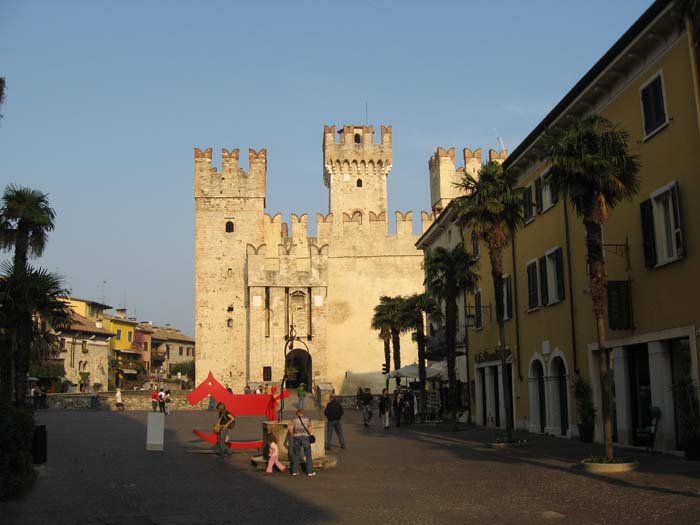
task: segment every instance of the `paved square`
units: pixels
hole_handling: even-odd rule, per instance
[[[585,475],[575,468],[576,462],[596,449],[578,442],[530,435],[530,447],[514,450],[491,450],[482,445],[491,438],[491,432],[478,429],[451,433],[420,425],[384,431],[374,419],[372,428],[364,429],[357,412],[348,410],[344,426],[348,449],[331,451],[340,458],[338,468],[321,472],[314,478],[277,474],[269,478],[251,468],[248,453],[237,452],[231,459],[220,459],[190,433],[193,427],[210,428],[215,416],[210,412],[177,412],[167,417],[164,453],[145,451],[146,412],[40,412],[38,422],[48,425],[49,461],[42,469],[33,491],[24,501],[0,506],[4,523],[184,524],[219,523],[462,523],[478,520],[489,522],[538,522],[549,519],[580,523],[623,522],[700,523],[700,465],[680,458],[634,453],[642,466],[637,472],[607,477]],[[248,439],[260,436],[260,422],[249,418],[238,423],[232,439]]]

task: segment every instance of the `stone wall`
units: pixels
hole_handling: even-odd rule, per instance
[[[47,399],[48,409],[65,410],[87,410],[91,408],[91,394],[85,393],[75,393],[73,394],[48,394]],[[126,410],[151,410],[150,391],[122,391],[122,399]],[[201,410],[208,408],[209,398],[204,399],[197,405],[190,405],[186,398],[188,391],[175,391],[171,393],[172,402],[168,405],[171,411],[184,410]],[[101,410],[116,410],[115,401],[116,392],[99,392],[98,397]]]

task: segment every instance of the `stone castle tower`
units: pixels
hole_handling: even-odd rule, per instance
[[[324,183],[329,190],[329,213],[316,215],[316,237],[308,236],[308,214],[292,215],[290,227],[282,222],[280,215],[265,214],[266,150],[249,150],[249,171],[239,168],[239,150],[222,150],[221,172],[212,166],[212,149],[195,150],[195,254],[197,382],[209,372],[239,392],[246,384],[267,381],[279,382],[287,368],[294,374],[293,383],[329,382],[340,392],[354,392],[358,385],[376,386],[384,381],[379,371],[383,360],[382,344],[370,327],[373,310],[381,295],[404,295],[423,291],[422,254],[416,248],[412,213],[396,212],[396,233],[389,234],[387,215],[387,178],[392,166],[392,127],[382,125],[380,141],[376,142],[372,126],[345,125],[336,133],[335,126],[325,126],[323,136]],[[412,363],[415,346],[407,336],[403,344],[404,362]],[[431,224],[434,214],[422,212],[422,232]],[[295,335],[294,344],[286,344]]]

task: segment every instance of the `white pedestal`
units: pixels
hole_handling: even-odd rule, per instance
[[[146,450],[153,451],[164,451],[164,414],[162,413],[148,412],[147,429]]]

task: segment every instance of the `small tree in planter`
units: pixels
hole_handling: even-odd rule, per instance
[[[690,460],[700,460],[700,405],[698,401],[698,388],[694,383],[690,376],[684,376],[673,384],[673,392],[679,419],[679,428],[686,458]]]
[[[595,423],[596,411],[593,400],[591,383],[584,377],[577,373],[574,379],[573,385],[578,417],[578,428],[581,441],[588,443],[592,443]]]

